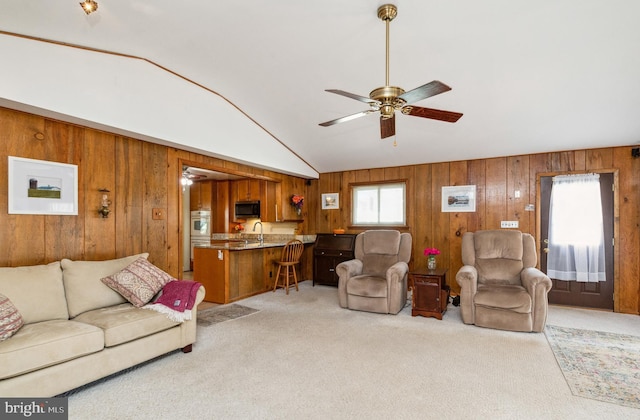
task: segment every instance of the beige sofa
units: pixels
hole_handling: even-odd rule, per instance
[[[72,261],[67,259],[45,265],[9,268],[0,268],[0,293],[8,297],[23,318],[24,324],[14,335],[0,342],[0,397],[48,397],[60,394],[179,348],[188,353],[196,339],[196,307],[204,298],[204,288],[200,287],[196,296],[192,320],[181,323],[172,321],[165,315],[153,310],[138,308],[127,302],[121,295],[102,283],[101,278],[117,273],[141,256],[146,258],[148,253],[107,261]]]

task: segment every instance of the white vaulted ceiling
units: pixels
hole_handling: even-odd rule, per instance
[[[515,0],[397,0],[398,17],[390,23],[390,84],[409,90],[436,79],[452,86],[452,91],[415,103],[419,106],[462,112],[464,116],[455,124],[396,114],[396,136],[381,141],[377,114],[329,127],[319,127],[319,123],[367,109],[367,104],[323,91],[336,88],[364,96],[385,82],[385,26],[375,12],[385,1],[357,0],[273,1],[99,0],[99,11],[86,17],[76,0],[3,0],[0,4],[0,104],[229,159],[310,178],[325,172],[636,144],[640,141],[640,82],[640,58],[636,50],[640,42],[640,2],[633,0],[542,0],[535,2]]]

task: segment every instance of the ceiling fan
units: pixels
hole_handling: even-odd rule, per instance
[[[370,92],[369,98],[337,89],[328,89],[327,92],[333,93],[357,100],[369,104],[370,109],[319,124],[325,127],[352,120],[376,112],[380,112],[380,126],[382,139],[395,135],[395,110],[399,111],[406,115],[432,119],[454,123],[464,114],[455,112],[420,107],[411,105],[412,103],[449,91],[450,87],[439,81],[435,80],[412,90],[405,92],[402,88],[389,85],[389,24],[397,15],[397,6],[390,4],[379,6],[377,13],[378,17],[386,23],[386,59],[385,86],[379,87]]]

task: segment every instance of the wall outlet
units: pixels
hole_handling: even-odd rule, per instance
[[[517,221],[501,221],[501,228],[518,228],[519,226],[519,222]]]

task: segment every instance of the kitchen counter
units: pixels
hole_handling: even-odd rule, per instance
[[[238,251],[242,250],[255,249],[259,249],[283,246],[285,244],[273,243],[246,242],[242,241],[229,241],[225,242],[213,242],[209,245],[196,245],[195,248],[202,248],[224,250]]]
[[[272,239],[261,243],[255,239],[221,238],[219,239],[213,238],[210,245],[195,245],[196,248],[205,248],[223,250],[237,251],[253,249],[258,249],[279,247],[283,247],[287,242],[294,238],[284,239]],[[311,244],[315,242],[315,235],[297,235],[294,239],[300,239],[305,244]]]
[[[194,280],[203,284],[206,290],[205,301],[224,304],[271,290],[273,286],[275,271],[274,261],[280,258],[282,247],[293,237],[278,237],[265,235],[265,242],[261,243],[251,238],[236,238],[232,237],[214,238],[210,245],[196,245],[194,249]],[[297,235],[296,238],[302,240],[305,245],[310,245],[314,243],[315,235]],[[307,257],[308,265],[312,260]],[[310,253],[312,248],[308,247]]]

